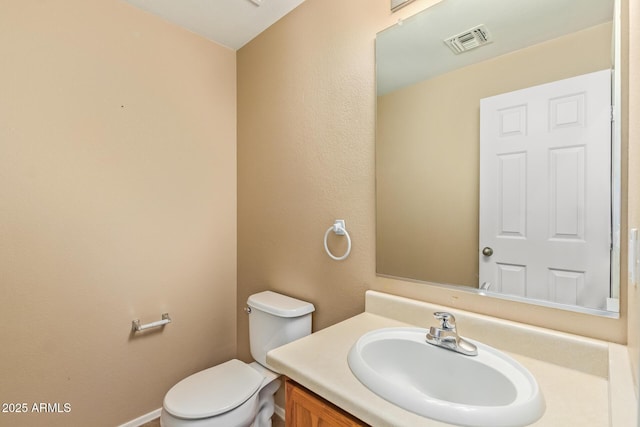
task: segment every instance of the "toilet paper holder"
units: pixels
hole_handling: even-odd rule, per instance
[[[139,319],[133,320],[132,323],[132,332],[138,332],[153,328],[160,327],[164,326],[172,321],[168,313],[163,313],[161,320],[145,324],[141,324]]]

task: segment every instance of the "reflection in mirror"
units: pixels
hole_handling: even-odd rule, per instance
[[[531,1],[495,0],[445,0],[376,35],[377,121],[376,128],[376,262],[377,274],[439,284],[458,285],[489,295],[605,315],[618,311],[620,202],[619,124],[612,127],[612,105],[617,104],[619,85],[613,76],[620,59],[615,45],[614,0],[541,0]]]

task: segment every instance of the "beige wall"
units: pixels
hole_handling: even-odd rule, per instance
[[[629,40],[629,138],[629,184],[631,188],[628,195],[629,229],[640,228],[640,0],[629,0],[629,25],[630,29]],[[639,287],[629,283],[629,320],[628,341],[635,380],[636,388],[638,388],[640,366],[640,292]]]
[[[458,284],[478,287],[479,147],[480,122],[479,105],[483,98],[604,69],[611,68],[612,24],[607,23],[441,75],[382,96],[377,99],[376,166],[376,266],[379,273],[440,283]]]
[[[242,307],[251,293],[265,289],[275,290],[315,303],[314,330],[321,329],[364,310],[364,291],[371,287],[374,280],[374,252],[375,238],[373,217],[374,185],[374,86],[373,37],[388,11],[388,2],[364,0],[307,0],[283,19],[238,51],[238,308]],[[323,234],[339,218],[344,219],[353,241],[353,249],[349,258],[341,262],[332,261],[323,250]],[[239,310],[238,321],[239,352],[242,358],[248,359],[248,323],[245,315]],[[339,254],[344,249],[336,238],[333,250]]]
[[[235,54],[122,3],[107,0],[52,2],[24,0],[3,4],[0,19],[0,215],[0,309],[4,327],[0,329],[0,395],[2,402],[71,403],[71,414],[0,415],[0,424],[19,426],[116,425],[160,407],[165,391],[181,377],[236,355],[236,312],[239,356],[248,359],[247,321],[240,309],[251,292],[271,288],[315,303],[314,328],[321,329],[363,310],[365,289],[375,289],[522,321],[626,341],[626,306],[619,322],[483,298],[458,291],[375,277],[374,127],[375,123],[374,34],[435,1],[419,0],[391,16],[387,0],[309,0],[237,53],[237,99]],[[355,246],[350,257],[341,263],[329,260],[322,247],[322,235],[336,218],[345,218]],[[175,321],[162,331],[133,338],[129,332],[131,319],[156,320],[167,310]],[[640,327],[635,320],[629,325],[636,351]],[[628,210],[638,225],[638,200],[631,199]],[[236,99],[238,104],[238,158],[236,191]],[[631,131],[631,147],[639,146],[637,124]],[[631,75],[638,75],[640,60],[636,54]],[[635,295],[629,305],[640,311]],[[337,252],[344,248],[337,242],[331,242]],[[637,111],[638,95],[630,96]],[[236,242],[236,193],[238,234]]]
[[[308,0],[238,52],[238,310],[244,305],[249,294],[262,289],[274,289],[315,303],[314,329],[321,329],[363,310],[365,289],[373,289],[575,333],[626,342],[626,281],[622,284],[622,319],[608,319],[483,297],[455,290],[375,276],[375,118],[374,41],[375,33],[424,8],[435,1],[419,0],[391,15],[386,0],[349,0]],[[343,262],[334,262],[324,253],[322,241],[324,232],[336,218],[344,218],[353,241],[352,255]],[[238,345],[240,357],[248,359],[247,317],[238,311]]]
[[[0,426],[115,426],[160,407],[167,389],[186,375],[233,356],[236,352],[236,254],[235,53],[115,0],[66,0],[62,2],[24,0],[3,2],[0,17],[0,285],[0,403],[14,403],[71,403],[69,414],[0,414]],[[162,312],[169,312],[174,321],[162,331],[135,337],[130,336],[131,321],[138,317],[144,322],[159,320]]]

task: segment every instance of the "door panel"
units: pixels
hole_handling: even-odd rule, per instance
[[[493,291],[591,308],[605,309],[609,290],[611,230],[611,106],[610,69],[500,95],[481,100],[480,181],[480,248],[491,247],[494,255],[486,256],[480,253],[480,283],[489,282]]]

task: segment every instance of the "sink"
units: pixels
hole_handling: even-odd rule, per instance
[[[464,338],[478,347],[478,356],[467,356],[429,344],[424,340],[428,330],[421,328],[386,328],[372,331],[360,337],[350,350],[348,357],[348,364],[355,377],[371,391],[395,405],[422,416],[456,425],[480,427],[512,427],[529,425],[541,417],[545,409],[544,399],[535,379],[529,371],[511,357],[487,345]]]

